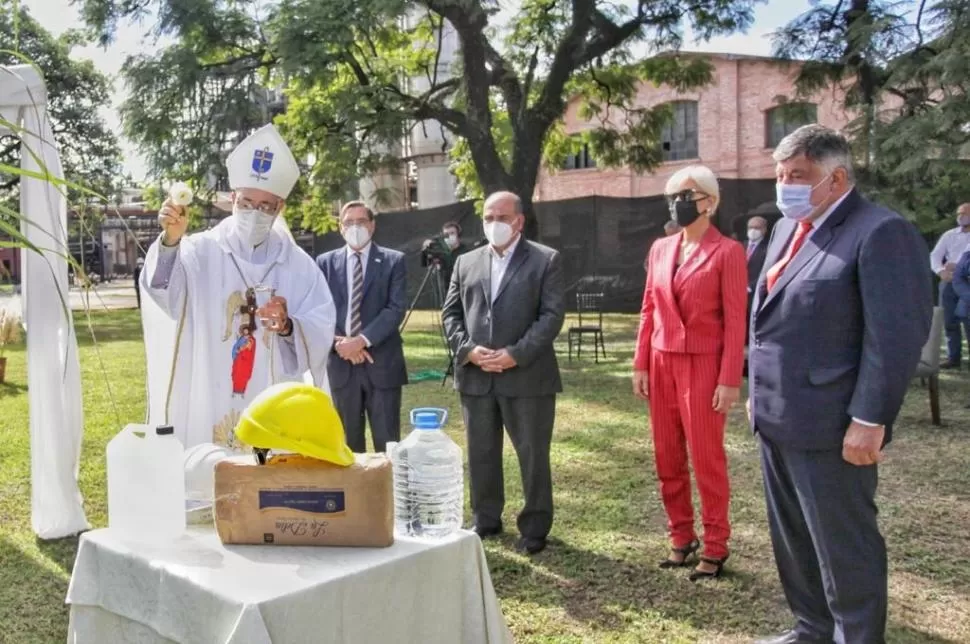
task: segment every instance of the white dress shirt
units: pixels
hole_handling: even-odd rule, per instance
[[[854,189],[853,187],[835,202],[820,216],[812,222],[813,228],[811,232],[811,236],[815,236],[823,224],[851,193]]]
[[[369,256],[370,251],[373,243],[369,242],[366,246],[358,251],[351,249],[349,245],[345,246],[346,254],[347,298],[347,309],[345,321],[345,333],[349,335],[351,331],[352,299],[353,295],[354,273],[356,262],[355,253],[359,252],[362,272],[362,278],[366,278],[366,274]],[[372,344],[362,333],[361,336],[369,348]]]
[[[502,255],[497,252],[494,247],[489,246],[489,250],[491,261],[491,302],[494,302],[498,294],[501,283],[516,248],[521,238],[521,235],[517,235],[510,245],[507,247]]]
[[[755,251],[760,244],[763,243],[764,239],[761,239],[757,241],[747,241],[746,255],[748,259]]]
[[[939,274],[943,269],[946,263],[957,263],[963,252],[970,249],[970,232],[964,232],[960,226],[947,231],[941,236],[930,255],[931,268],[934,274]]]

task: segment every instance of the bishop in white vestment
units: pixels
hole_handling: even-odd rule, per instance
[[[148,368],[149,425],[170,424],[186,448],[208,442],[239,448],[233,430],[245,406],[266,387],[282,381],[309,381],[329,394],[326,363],[334,340],[335,308],[328,285],[313,259],[298,247],[279,214],[300,173],[290,149],[273,126],[268,124],[243,141],[227,158],[234,213],[210,230],[185,236],[185,211],[167,200],[158,217],[164,231],[150,247],[140,279],[143,295],[143,320]]]

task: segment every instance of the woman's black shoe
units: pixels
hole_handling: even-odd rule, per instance
[[[700,579],[711,578],[717,578],[721,576],[725,562],[729,559],[729,555],[727,555],[720,559],[715,559],[703,556],[700,556],[700,561],[715,566],[714,571],[704,571],[695,569],[689,576],[690,581],[696,581]]]
[[[678,548],[677,547],[671,548],[671,552],[682,556],[681,560],[668,558],[659,563],[659,568],[674,568],[685,567],[689,562],[690,557],[698,550],[700,546],[699,541],[695,539],[685,546]]]

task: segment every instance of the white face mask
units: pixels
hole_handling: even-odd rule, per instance
[[[511,240],[514,233],[513,228],[508,224],[500,221],[484,222],[484,233],[490,244],[494,247],[504,247]]]
[[[833,175],[829,174],[813,186],[804,184],[790,184],[776,183],[776,206],[785,217],[798,221],[804,221],[809,219],[817,212],[817,207],[811,203],[811,198],[815,190]]]
[[[458,240],[458,236],[454,234],[445,234],[445,240],[449,248],[453,249],[457,247],[459,243]]]
[[[343,234],[344,239],[353,250],[359,250],[366,246],[370,239],[370,232],[366,227],[359,225],[352,225],[344,229]]]
[[[749,241],[754,242],[760,241],[763,237],[763,233],[760,229],[752,228],[747,230],[747,237]]]
[[[269,235],[276,217],[272,215],[268,215],[256,209],[244,209],[234,208],[233,213],[235,220],[235,228],[237,233],[246,244],[254,247],[263,243]]]

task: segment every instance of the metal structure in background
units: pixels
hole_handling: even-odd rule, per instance
[[[447,363],[443,372],[441,383],[443,387],[449,375],[453,375],[454,359],[441,318],[441,313],[446,292],[441,271],[440,261],[433,261],[428,264],[424,276],[400,326],[400,331],[403,335],[411,315],[424,294],[430,293],[431,297],[430,308],[432,310],[433,324],[440,337],[444,349],[447,356]]]

